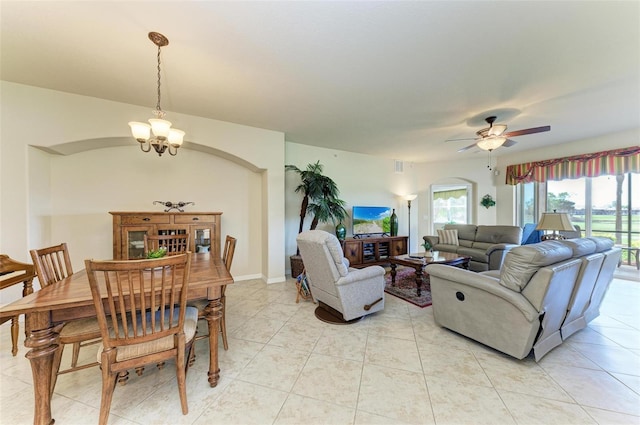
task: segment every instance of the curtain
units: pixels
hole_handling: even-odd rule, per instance
[[[467,195],[467,190],[466,188],[464,189],[460,189],[441,191],[437,191],[433,193],[433,198],[434,200],[439,199],[448,200],[446,199],[453,198],[459,198]]]
[[[583,177],[597,177],[603,175],[618,175],[633,172],[640,172],[640,146],[634,146],[627,148],[598,152],[561,158],[511,165],[506,168],[506,184],[515,185],[519,183],[542,182],[549,180],[575,179]]]

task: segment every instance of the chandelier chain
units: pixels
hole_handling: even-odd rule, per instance
[[[156,107],[157,111],[162,111],[161,108],[160,101],[161,103],[161,56],[161,48],[162,47],[158,46],[157,59],[157,98],[158,98]]]

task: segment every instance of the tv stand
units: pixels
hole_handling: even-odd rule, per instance
[[[391,236],[387,233],[377,233],[375,234],[358,234],[353,236],[353,239],[364,239],[373,238],[387,237]]]
[[[348,238],[341,242],[345,258],[349,260],[351,267],[357,268],[361,268],[373,265],[380,265],[389,264],[389,257],[406,254],[408,238],[407,236],[388,236],[376,235],[376,237],[356,238]]]

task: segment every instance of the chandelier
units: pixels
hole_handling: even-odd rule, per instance
[[[167,150],[171,156],[175,156],[179,147],[182,145],[185,132],[177,129],[171,128],[172,122],[163,119],[166,114],[162,110],[160,105],[161,95],[161,71],[160,62],[161,47],[167,46],[169,42],[165,36],[156,32],[150,32],[148,35],[149,39],[158,47],[157,58],[157,103],[156,108],[153,112],[155,118],[149,119],[149,124],[138,122],[128,122],[133,136],[140,144],[140,147],[143,152],[148,152],[153,148],[160,156]]]

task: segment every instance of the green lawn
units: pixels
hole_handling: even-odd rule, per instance
[[[592,218],[592,236],[599,236],[608,237],[616,241],[615,222],[615,215],[594,215]],[[631,240],[629,244],[627,231],[628,227],[628,218],[624,216],[622,222],[621,245],[626,246],[631,246],[640,247],[640,215],[632,215],[631,229],[636,232],[631,234]],[[583,232],[585,228],[585,220],[583,215],[574,215],[572,218],[572,224],[580,226]],[[628,251],[623,251],[623,255],[622,262],[628,263]]]

